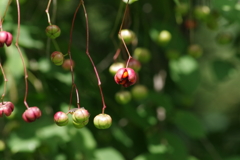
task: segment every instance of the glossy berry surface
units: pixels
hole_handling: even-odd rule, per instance
[[[51,61],[56,65],[62,65],[64,60],[64,56],[61,52],[57,51],[54,51],[51,55]]]
[[[59,126],[63,126],[67,125],[69,120],[68,121],[68,117],[67,114],[61,111],[57,112],[56,112],[54,116],[54,122]]]
[[[22,115],[23,120],[26,122],[31,122],[35,121],[35,120],[40,118],[41,116],[41,110],[39,108],[34,106],[35,107],[30,107],[26,110],[25,111]]]
[[[130,68],[122,68],[118,70],[114,77],[116,83],[122,85],[124,87],[128,87],[136,83],[137,78],[136,74],[134,70]]]
[[[10,46],[12,43],[13,38],[11,33],[4,31],[0,31],[0,47],[3,47],[4,46],[4,42],[7,46]]]
[[[112,119],[111,116],[110,116],[107,114],[100,114],[96,116],[95,116],[94,120],[94,124],[96,128],[101,129],[106,129],[110,127],[112,123]]]
[[[46,30],[46,34],[49,38],[54,39],[60,36],[61,32],[60,28],[56,25],[50,25],[46,28],[45,32]]]
[[[88,121],[88,120],[90,116],[89,112],[85,109],[84,108],[80,108],[76,110],[72,115],[73,121],[75,121],[77,123],[83,123],[87,121]]]
[[[12,102],[4,102],[0,103],[0,117],[2,117],[5,113],[6,116],[10,116],[14,109],[14,106]]]

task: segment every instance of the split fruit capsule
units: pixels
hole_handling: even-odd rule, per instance
[[[136,74],[134,70],[130,68],[122,68],[118,70],[114,77],[115,82],[118,84],[122,85],[124,87],[128,87],[136,83],[137,78]]]

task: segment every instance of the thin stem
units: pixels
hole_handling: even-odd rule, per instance
[[[58,44],[55,39],[52,39],[53,44],[55,48],[57,51],[61,51],[61,50]]]
[[[126,67],[127,69],[130,59],[132,58],[130,53],[124,40],[121,34],[121,32],[125,18],[127,13],[129,4],[129,0],[127,2],[127,3],[124,13],[124,14],[121,25],[120,26],[119,33],[118,33],[120,38],[121,38],[123,44],[127,52],[128,56],[129,57],[127,62]]]
[[[25,80],[25,90],[24,103],[27,108],[29,108],[28,104],[27,104],[28,88],[28,79],[27,81],[28,75],[24,59],[18,43],[19,43],[20,29],[20,9],[19,0],[16,0],[17,5],[18,19],[18,24],[17,31],[16,42],[15,44],[20,55],[22,62],[24,70]]]
[[[3,23],[5,17],[9,7],[12,1],[13,0],[9,0],[6,8],[4,12],[4,14],[2,18],[1,23]],[[0,27],[1,27],[1,26],[0,25]]]
[[[80,2],[82,1],[80,1],[75,11],[73,18],[71,27],[70,34],[68,49],[68,53],[70,60],[71,64],[70,62],[71,65],[70,66],[72,81],[72,87],[70,97],[70,99],[69,110],[72,102],[72,93],[74,88],[75,88],[77,100],[77,105],[79,109],[80,107],[80,103],[79,94],[76,84],[74,82],[74,74],[72,57],[71,53],[70,49],[71,51],[72,39],[72,35],[74,26],[75,18],[76,20],[76,15],[82,3]]]
[[[52,13],[52,17],[53,25],[55,23],[57,10],[57,0],[53,0],[53,6]]]
[[[101,86],[101,82],[98,72],[94,63],[90,55],[89,50],[89,28],[88,21],[88,17],[84,3],[84,2],[85,1],[81,0],[85,16],[86,26],[86,53],[90,60],[95,72],[98,82],[98,84],[102,100],[103,107],[102,108],[102,113],[103,115],[106,108],[106,105],[104,99],[104,97]]]
[[[48,3],[47,7],[45,11],[47,15],[49,25],[51,25],[51,19],[49,14],[49,10],[50,6],[52,0],[49,0]]]
[[[1,97],[1,102],[3,103],[6,91],[6,87],[8,79],[6,78],[2,65],[0,61],[0,66],[2,74],[3,74],[4,82],[4,89],[3,93]]]

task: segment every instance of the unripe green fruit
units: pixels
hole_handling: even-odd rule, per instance
[[[68,124],[68,117],[66,113],[60,111],[56,113],[55,112],[54,118],[54,122],[59,126],[64,126]]]
[[[165,52],[165,56],[170,60],[174,59],[178,59],[180,56],[180,52],[178,50],[172,49],[170,49]]]
[[[203,51],[201,46],[196,44],[193,44],[189,46],[188,49],[188,54],[196,58],[198,58],[202,56],[203,52]]]
[[[96,116],[95,116],[94,120],[94,124],[96,128],[101,129],[106,129],[110,127],[112,123],[112,118],[107,114],[100,114]]]
[[[131,96],[132,97],[130,92],[128,91],[120,91],[116,93],[115,96],[116,101],[120,104],[126,104],[131,100]]]
[[[172,37],[171,33],[170,32],[166,30],[162,30],[159,34],[158,39],[159,44],[163,46],[167,45],[170,41]]]
[[[145,48],[141,48],[139,47],[135,49],[133,55],[133,57],[142,63],[146,63],[150,61],[151,57],[151,54],[149,50]]]
[[[147,87],[146,87],[143,85],[137,85],[133,86],[133,87],[131,91],[132,95],[133,98],[137,100],[141,100],[147,97],[148,95],[148,91]]]
[[[86,121],[79,123],[73,120],[73,123],[74,127],[80,129],[87,125],[89,121],[89,119],[86,120]]]
[[[189,10],[189,5],[186,3],[181,3],[175,7],[175,10],[176,14],[182,15],[183,16],[187,14]]]
[[[49,38],[54,39],[60,36],[61,32],[60,28],[56,25],[50,25],[46,28],[45,32],[46,30],[46,34]]]
[[[140,71],[141,67],[141,63],[137,60],[133,58],[132,58],[129,60],[128,67],[131,68],[136,72]]]
[[[122,62],[116,62],[112,64],[109,68],[109,72],[114,76],[120,68],[124,68],[125,66],[126,65]]]
[[[210,8],[207,6],[196,6],[194,9],[194,17],[195,15],[196,19],[203,20],[207,20],[207,19],[210,14]]]
[[[90,116],[89,112],[85,109],[83,108],[79,108],[81,109],[77,109],[72,115],[73,122],[74,121],[77,123],[83,123],[87,121],[88,121],[88,120]]]
[[[62,65],[64,60],[64,56],[61,52],[57,51],[54,51],[51,55],[51,61],[56,65]]]
[[[136,36],[134,32],[128,29],[124,29],[120,31],[119,39],[122,40],[120,36],[121,35],[123,39],[126,44],[130,44],[135,40]]]
[[[225,32],[221,32],[223,33],[219,33],[216,38],[218,44],[225,45],[223,44],[228,44],[232,42],[233,38],[232,34]]]

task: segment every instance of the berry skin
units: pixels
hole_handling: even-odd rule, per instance
[[[63,69],[68,70],[72,69],[71,68],[71,64],[73,68],[75,64],[73,60],[67,59],[65,60],[64,61],[62,65]]]
[[[188,54],[195,58],[198,58],[202,56],[203,52],[203,50],[201,46],[196,44],[193,44],[189,46],[188,49]]]
[[[64,60],[64,56],[61,52],[57,51],[54,51],[51,55],[51,61],[56,65],[62,65]]]
[[[4,31],[0,31],[0,47],[3,47],[4,43],[8,46],[10,46],[12,42],[13,38],[11,33]]]
[[[23,118],[25,122],[32,122],[41,117],[41,111],[38,107],[34,106],[35,107],[30,107],[26,110],[25,111],[22,115],[22,119]]]
[[[90,116],[89,112],[85,109],[84,108],[80,108],[78,109],[73,113],[72,117],[73,121],[74,121],[79,124],[80,123],[85,123],[87,120],[88,122],[88,120]]]
[[[126,65],[122,62],[116,62],[112,64],[109,68],[109,72],[114,76],[120,68],[124,68],[125,66]]]
[[[73,121],[73,123],[74,127],[80,129],[87,125],[89,121],[89,119],[87,119],[87,120],[81,123],[79,123],[75,121]]]
[[[147,87],[146,87],[143,85],[135,85],[132,89],[131,91],[132,95],[135,100],[141,100],[147,97],[148,95],[148,91]]]
[[[120,104],[127,104],[130,100],[131,102],[131,97],[132,97],[130,92],[128,91],[120,91],[116,93],[115,96],[116,101]]]
[[[134,70],[130,68],[122,68],[118,70],[114,77],[116,83],[122,85],[124,87],[128,87],[136,83],[137,78],[136,74]]]
[[[205,21],[207,20],[209,16],[211,11],[210,12],[210,8],[207,6],[196,6],[194,9],[194,15],[196,18],[197,19]]]
[[[50,25],[46,28],[45,32],[46,30],[46,34],[49,38],[54,39],[60,36],[61,32],[60,28],[56,25]]]
[[[112,123],[112,118],[107,114],[97,114],[99,115],[95,116],[94,120],[94,124],[96,128],[101,129],[106,129],[110,127]]]
[[[10,116],[14,109],[14,106],[12,102],[2,102],[4,103],[0,103],[0,117],[4,116],[2,115],[5,114],[6,116]]]
[[[128,67],[134,69],[135,72],[138,72],[141,68],[141,63],[137,60],[133,58],[131,58],[129,62]]]
[[[166,45],[169,43],[172,37],[171,33],[170,32],[166,30],[163,30],[159,33],[158,40],[159,45],[165,46]]]
[[[123,39],[126,44],[131,44],[133,41],[134,43],[134,41],[136,38],[136,36],[134,32],[128,29],[124,29],[120,31],[120,33]],[[121,39],[121,37],[119,36],[120,41]]]
[[[61,111],[60,111],[56,113],[55,112],[54,118],[54,122],[59,126],[64,126],[68,124],[68,118],[67,114]]]
[[[150,61],[151,57],[151,54],[149,50],[145,48],[141,48],[139,47],[135,49],[133,53],[133,57],[142,63],[146,63]]]

